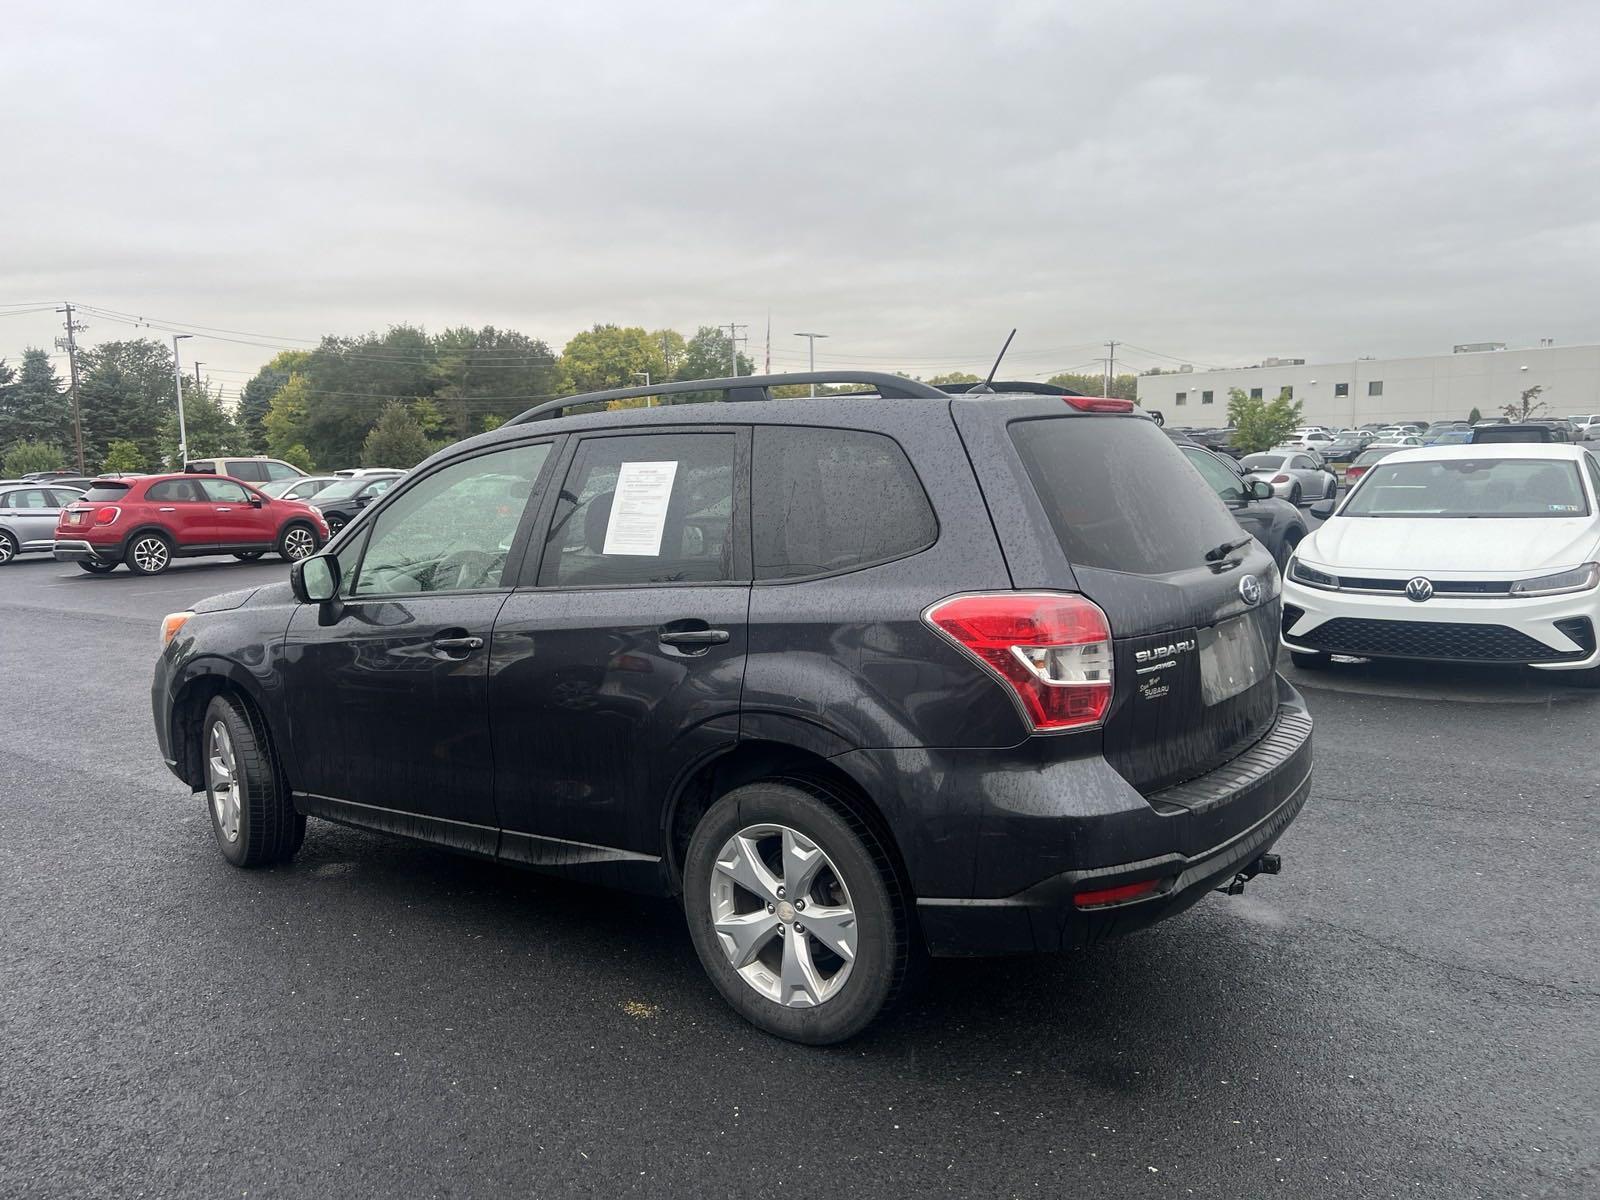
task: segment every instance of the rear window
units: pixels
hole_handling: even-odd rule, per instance
[[[1239,539],[1240,531],[1225,505],[1199,475],[1184,462],[1181,453],[1152,422],[1130,417],[1062,417],[1013,422],[1008,430],[1066,556],[1073,564],[1140,574],[1162,574],[1204,565],[1206,551]]]
[[[1543,444],[1554,440],[1549,430],[1542,428],[1520,428],[1488,427],[1476,431],[1472,439],[1475,444],[1497,443],[1502,444]]]
[[[1281,469],[1287,462],[1289,456],[1278,454],[1251,454],[1240,460],[1241,467],[1248,471],[1273,470]]]
[[[858,431],[791,427],[759,427],[754,431],[753,500],[755,579],[795,578],[838,572],[914,553],[932,544],[938,531],[935,518],[920,482],[900,446],[886,435]]]
[[[125,498],[130,486],[129,484],[116,481],[94,482],[82,497],[84,501],[94,503],[119,501]]]

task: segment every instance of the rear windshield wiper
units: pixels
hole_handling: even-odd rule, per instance
[[[1247,546],[1252,538],[1247,536],[1236,541],[1226,542],[1206,552],[1204,556],[1206,562],[1217,562],[1236,550]]]

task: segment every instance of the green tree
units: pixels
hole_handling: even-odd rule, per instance
[[[310,466],[291,457],[290,450],[297,450],[309,460],[314,461],[303,443],[309,418],[309,388],[303,375],[296,373],[274,392],[262,422],[263,440],[268,454],[309,470]]]
[[[125,440],[135,443],[146,462],[162,462],[177,449],[175,439],[164,439],[163,433],[176,409],[172,359],[168,346],[148,338],[99,344],[80,355],[80,394],[85,454],[87,461],[101,463],[112,441]]]
[[[1286,390],[1271,401],[1250,397],[1241,388],[1230,388],[1229,393],[1228,418],[1236,431],[1230,440],[1234,447],[1246,453],[1268,450],[1282,442],[1300,423],[1303,406],[1301,401],[1290,401]]]
[[[927,382],[933,386],[937,387],[945,385],[972,384],[981,382],[983,377],[966,372],[954,371],[933,376]]]
[[[1078,393],[1099,396],[1105,386],[1104,374],[1088,374],[1072,372],[1064,372],[1051,377],[1047,382]],[[1132,374],[1118,374],[1111,379],[1108,396],[1137,401],[1137,376]]]
[[[0,469],[7,478],[18,478],[28,473],[63,469],[66,464],[66,457],[59,448],[38,441],[19,441],[7,452]]]
[[[753,374],[753,362],[741,352],[734,356],[732,339],[725,330],[712,326],[700,326],[696,333],[686,344],[682,360],[674,373],[674,378],[681,381],[728,377],[731,373],[739,375]],[[731,365],[737,361],[737,371],[731,371]]]
[[[117,440],[110,443],[100,469],[107,472],[144,472],[148,466],[136,443],[125,440]]]
[[[264,421],[272,399],[296,370],[303,370],[310,353],[303,351],[282,351],[265,365],[243,386],[235,419],[243,452],[254,453],[264,450],[266,445]]]
[[[663,329],[652,332],[649,336],[662,349],[662,377],[668,379],[675,377],[682,364],[687,347],[686,341],[682,334],[670,329]]]
[[[1522,391],[1519,401],[1503,405],[1502,411],[1510,420],[1519,422],[1526,421],[1539,412],[1546,408],[1547,404],[1539,399],[1544,389],[1543,385],[1534,385]]]
[[[365,439],[362,450],[363,465],[409,468],[426,458],[434,449],[420,425],[403,401],[395,400],[385,406],[376,423]]]
[[[24,353],[19,369],[15,372],[0,362],[0,445],[23,440],[40,442],[69,449],[74,441],[70,402],[47,353],[41,349],[29,348]]]
[[[1482,419],[1480,411],[1475,405],[1470,411],[1467,419],[1469,424],[1476,426]]]
[[[314,472],[316,468],[309,451],[303,445],[296,443],[285,447],[275,456],[309,473]]]
[[[184,413],[188,455],[190,459],[244,452],[233,417],[223,406],[219,395],[213,394],[208,385],[186,382],[184,388]],[[163,441],[175,448],[178,444],[178,428],[175,410],[165,423],[163,429]]]
[[[562,350],[561,363],[567,386],[578,393],[639,385],[644,381],[636,376],[648,372],[653,382],[666,377],[665,363],[660,344],[644,328],[597,324],[590,330],[575,335]]]

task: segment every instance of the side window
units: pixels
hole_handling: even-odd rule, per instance
[[[1309,457],[1301,455],[1302,456],[1295,456],[1291,465],[1291,469],[1304,470],[1312,470],[1316,469],[1314,462]]]
[[[451,464],[417,481],[376,517],[349,594],[357,596],[446,592],[500,587],[507,557],[549,451],[550,443],[539,443],[483,454]]]
[[[795,427],[757,427],[754,432],[752,511],[755,579],[764,580],[800,577],[841,571],[914,553],[931,545],[937,536],[937,523],[923,487],[898,443],[884,435],[856,431]]]
[[[200,501],[202,497],[198,479],[174,479],[155,483],[148,488],[145,499],[152,502],[167,503]]]
[[[268,477],[265,462],[244,460],[242,461],[231,461],[225,465],[229,468],[226,473],[234,478],[251,482],[265,482]]]
[[[1185,455],[1219,496],[1226,501],[1239,501],[1245,497],[1242,481],[1225,466],[1203,451],[1185,450]]]
[[[553,518],[538,579],[539,585],[592,587],[681,582],[719,582],[733,578],[733,498],[737,435],[731,432],[588,437],[581,442],[570,466]]]
[[[263,465],[268,480],[273,481],[298,477],[298,473],[287,465],[275,462],[268,462]]]
[[[82,494],[79,490],[57,488],[49,490],[56,506],[64,507],[79,499]]]
[[[53,507],[43,489],[29,489],[11,493],[10,507],[17,509],[43,509]]]
[[[1596,457],[1593,451],[1586,451],[1584,458],[1591,484],[1597,500],[1600,500],[1600,461]]]
[[[249,494],[243,487],[229,479],[207,478],[198,481],[206,499],[214,503],[229,504],[243,504],[249,501]]]
[[[12,497],[12,493],[0,493],[0,509],[9,509],[13,507]]]

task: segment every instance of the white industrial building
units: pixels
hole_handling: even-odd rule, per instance
[[[1200,371],[1185,367],[1174,373],[1139,376],[1137,387],[1140,406],[1162,411],[1169,426],[1225,427],[1230,388],[1271,399],[1287,388],[1303,405],[1304,422],[1348,427],[1374,421],[1466,419],[1474,407],[1484,416],[1500,415],[1503,405],[1517,402],[1525,389],[1541,385],[1542,416],[1600,413],[1600,345],[1507,349],[1500,342],[1458,345],[1452,354],[1311,364],[1298,359],[1267,358],[1258,366]]]

